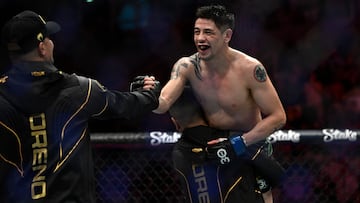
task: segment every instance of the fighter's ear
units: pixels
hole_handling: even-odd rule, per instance
[[[223,32],[224,41],[227,43],[229,43],[232,37],[233,32],[232,29],[229,28],[227,29]]]
[[[42,41],[43,42],[39,42],[38,47],[38,51],[39,55],[44,56],[46,51],[44,42]]]

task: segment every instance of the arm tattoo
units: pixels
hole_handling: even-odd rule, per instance
[[[190,57],[190,62],[194,65],[195,69],[195,74],[199,80],[202,80],[201,71],[200,63],[200,59],[198,55],[198,53],[195,54],[191,56]]]
[[[179,77],[179,74],[180,68],[184,67],[182,68],[188,68],[188,64],[186,63],[182,63],[180,64],[176,64],[172,70],[170,79],[175,79]]]
[[[265,68],[261,65],[256,65],[254,69],[254,76],[257,81],[261,82],[265,82],[267,79],[267,74]]]

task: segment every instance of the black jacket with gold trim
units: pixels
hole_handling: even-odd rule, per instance
[[[94,179],[93,164],[88,126],[89,119],[130,119],[139,117],[146,113],[150,112],[158,106],[158,92],[153,91],[123,92],[108,90],[95,80],[71,74],[63,73],[51,64],[42,62],[23,62],[14,65],[0,80],[0,202],[34,202],[38,203],[43,202],[59,203],[64,202],[90,203],[95,202]]]

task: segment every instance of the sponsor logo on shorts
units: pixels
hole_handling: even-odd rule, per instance
[[[198,202],[201,203],[210,203],[210,196],[209,196],[207,180],[205,174],[205,170],[203,166],[201,165],[199,165],[193,164],[192,167],[193,174],[195,182],[197,185],[197,191]]]
[[[263,190],[267,188],[268,187],[269,187],[265,180],[264,179],[256,178],[257,183],[260,190]]]

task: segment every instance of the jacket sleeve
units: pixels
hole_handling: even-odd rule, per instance
[[[159,101],[158,103],[159,92],[152,90],[144,90],[132,92],[122,92],[114,90],[109,90],[103,86],[95,80],[89,79],[89,94],[89,108],[96,109],[92,114],[92,117],[99,119],[116,119],[121,118],[130,119],[139,117],[145,114],[150,112],[158,107]]]

